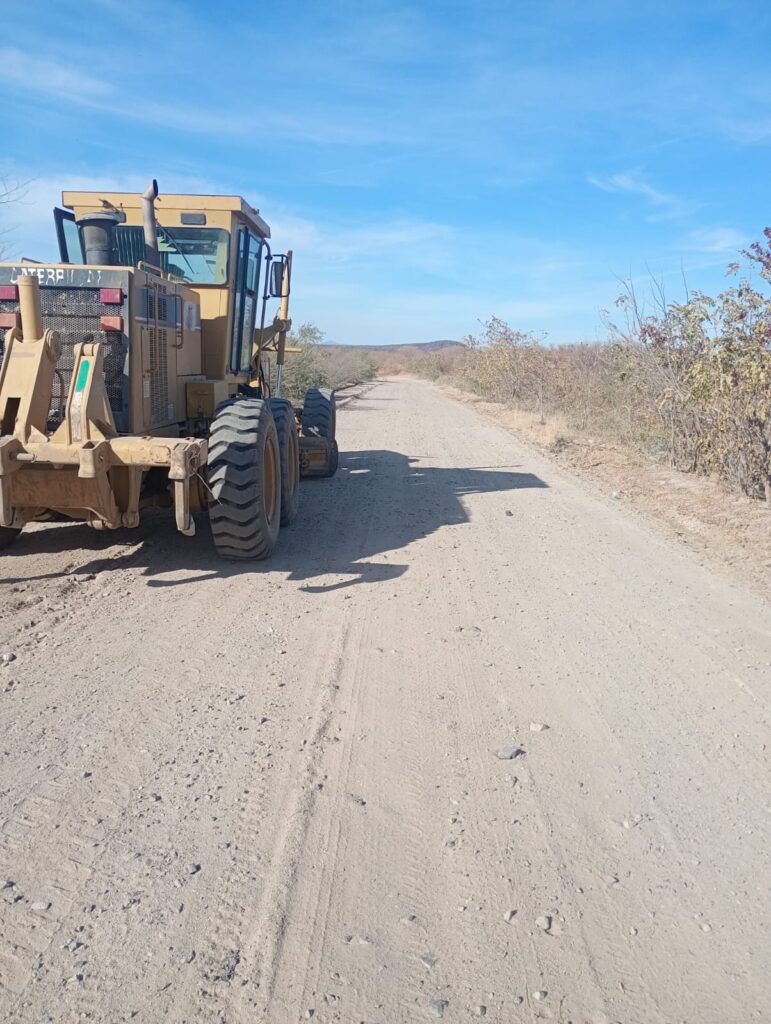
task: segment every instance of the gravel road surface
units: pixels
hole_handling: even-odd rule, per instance
[[[0,1020],[38,1024],[101,1022],[397,1024],[427,1020],[599,1024],[732,1024],[771,1020],[768,780],[771,609],[756,592],[722,575],[631,512],[424,382],[394,379],[363,389],[338,415],[342,465],[336,479],[303,481],[300,520],[284,532],[271,563],[245,567],[217,561],[204,523],[194,541],[176,534],[171,518],[154,512],[136,532],[100,533],[79,525],[36,525],[0,561]]]

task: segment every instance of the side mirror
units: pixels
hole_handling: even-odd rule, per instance
[[[270,293],[271,297],[282,297],[285,268],[285,264],[283,259],[276,259],[271,263],[270,280]]]

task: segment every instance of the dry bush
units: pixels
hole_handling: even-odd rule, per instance
[[[771,499],[771,298],[754,288],[746,278],[714,297],[694,291],[683,303],[664,304],[654,316],[641,316],[633,293],[629,288],[618,302],[627,312],[626,330],[614,332],[626,341],[637,362],[637,375],[647,386],[649,405],[655,406],[671,462],[680,469],[720,475],[749,495]],[[745,255],[760,267],[761,277],[771,281],[771,248],[757,243]],[[728,272],[734,276],[741,267],[733,263]]]
[[[643,423],[640,389],[632,374],[628,350],[619,345],[578,345],[548,346],[536,335],[517,331],[501,320],[493,318],[485,324],[481,339],[468,338],[461,382],[482,396],[509,403],[537,414],[542,425],[548,417],[558,414],[574,429],[623,436],[627,441],[639,443],[651,433],[651,421]]]
[[[415,372],[412,367],[415,350],[401,347],[394,349],[388,349],[372,350],[371,355],[376,362],[377,374],[382,377],[398,376],[402,374]]]
[[[618,300],[624,324],[608,323],[611,338],[604,344],[545,345],[541,337],[515,329],[496,317],[486,322],[479,338],[470,337],[462,350],[412,358],[411,370],[431,379],[443,378],[487,398],[536,414],[542,424],[556,416],[575,430],[588,431],[670,460],[673,465],[684,470],[718,475],[751,496],[771,499],[771,299],[743,279],[714,298],[698,293],[689,294],[684,303],[660,303],[654,315],[643,315],[630,286]],[[754,245],[744,255],[759,268],[760,276],[771,283],[771,229],[766,230],[766,242]]]
[[[306,323],[287,339],[288,346],[299,347],[301,351],[287,353],[283,378],[283,395],[300,404],[307,390],[313,387],[328,387],[334,390],[345,385],[359,383],[372,379],[376,372],[376,363],[371,353],[366,350],[323,345],[324,335],[314,324]]]
[[[423,352],[416,348],[411,358],[410,367],[412,372],[432,380],[437,380],[441,378],[453,378],[464,371],[466,360],[466,353],[464,348],[454,346],[432,352]]]
[[[326,373],[328,385],[335,388],[348,384],[355,384],[370,380],[376,375],[376,361],[372,353],[367,350],[354,348],[325,346],[321,351]]]

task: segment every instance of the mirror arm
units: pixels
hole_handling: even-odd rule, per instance
[[[292,250],[288,250],[285,257],[283,265],[281,296],[280,316],[282,320],[288,320],[288,303],[291,286]]]

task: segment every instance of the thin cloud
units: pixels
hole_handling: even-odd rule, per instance
[[[721,128],[730,139],[741,144],[751,145],[767,143],[771,138],[771,117],[761,117],[753,119],[722,119]]]
[[[47,59],[39,59],[32,54],[15,48],[0,48],[0,82],[25,95],[31,92],[56,101],[102,111],[112,115],[150,123],[167,124],[172,123],[178,128],[210,133],[216,129],[225,134],[244,130],[244,120],[227,114],[217,114],[153,103],[144,103],[140,97],[135,97],[132,103],[116,103],[115,87],[103,80]]]
[[[43,60],[14,48],[0,48],[0,81],[24,91],[25,93],[34,92],[85,102],[106,97],[115,92],[114,88],[108,83],[67,66],[48,60]]]
[[[587,176],[588,182],[595,187],[610,193],[624,193],[640,196],[653,206],[660,207],[673,207],[681,205],[681,200],[676,196],[658,190],[648,182],[637,172],[622,172],[605,178],[592,175]]]
[[[305,261],[315,274],[339,276],[339,266],[355,264],[362,273],[387,261],[394,266],[409,267],[427,274],[454,275],[457,265],[456,255],[458,242],[455,230],[447,225],[416,219],[395,218],[374,223],[344,225],[323,223],[279,209],[269,220],[275,237],[283,240],[297,251],[305,253]]]
[[[275,137],[290,141],[329,145],[374,145],[380,143],[396,144],[408,141],[396,131],[382,130],[363,109],[332,113],[322,108],[307,107],[300,116],[267,110],[255,115],[204,108],[188,104],[170,104],[135,94],[131,103],[119,102],[115,87],[110,83],[47,59],[42,59],[16,48],[0,48],[0,83],[23,95],[33,93],[53,101],[100,111],[114,117],[167,128],[172,124],[175,130],[204,136],[237,137],[268,132]]]
[[[685,247],[691,250],[706,253],[727,253],[736,252],[746,247],[750,240],[744,233],[736,229],[728,227],[716,227],[692,231],[685,240]]]

